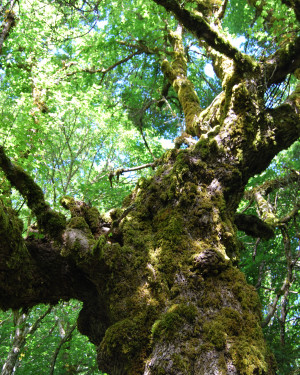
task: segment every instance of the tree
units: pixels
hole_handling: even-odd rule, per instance
[[[3,113],[2,128],[6,141],[0,148],[0,165],[3,172],[1,213],[0,304],[1,309],[28,309],[40,303],[53,304],[73,298],[84,302],[78,318],[78,330],[98,346],[98,368],[111,374],[275,374],[274,360],[266,345],[260,325],[261,308],[258,296],[237,266],[242,248],[237,236],[237,227],[252,236],[268,239],[274,237],[274,228],[280,227],[285,239],[289,278],[278,295],[285,295],[293,278],[297,258],[289,257],[286,223],[298,213],[299,203],[276,215],[264,195],[276,187],[276,183],[243,194],[249,179],[265,170],[275,155],[295,143],[300,135],[298,70],[300,63],[300,39],[297,35],[298,1],[250,1],[242,6],[234,1],[195,1],[157,0],[146,2],[131,2],[18,2],[9,2],[2,7],[2,32],[0,41],[3,57]],[[80,183],[80,178],[99,183],[97,173],[107,174],[113,187],[125,172],[140,170],[145,167],[156,169],[150,176],[139,179],[135,188],[124,200],[122,208],[111,210],[109,215],[100,214],[92,186]],[[129,158],[106,141],[120,131],[134,129],[136,139],[124,138],[135,151]],[[252,25],[252,35],[246,30],[247,44],[243,53],[230,40],[226,27],[237,33],[237,17]],[[9,195],[12,187],[26,203],[29,226],[34,216],[38,229],[26,228],[27,236],[22,236],[24,224],[14,209],[16,195]],[[181,131],[174,148],[162,154],[156,136],[174,135],[177,127]],[[242,198],[257,202],[258,215],[236,214]],[[220,82],[199,78],[208,57]],[[110,153],[113,149],[123,167],[116,170],[109,165]],[[58,207],[57,194],[70,194],[59,199],[61,206],[71,214],[68,220]],[[46,184],[62,181],[48,196]],[[285,89],[288,78],[295,90],[289,95]],[[298,181],[299,173],[291,171],[288,181]],[[211,90],[202,101],[200,94],[205,90]],[[26,25],[41,32],[26,32]],[[105,157],[98,156],[102,144]],[[23,134],[14,134],[16,129],[23,129]],[[143,166],[134,168],[137,159]],[[236,6],[231,17],[228,11]],[[40,170],[35,181],[32,176]]]

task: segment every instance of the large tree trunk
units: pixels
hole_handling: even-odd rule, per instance
[[[0,219],[1,238],[0,251],[0,308],[28,308],[38,303],[54,303],[61,299],[77,298],[84,303],[78,319],[78,329],[98,346],[98,367],[111,375],[214,374],[274,374],[275,370],[260,328],[261,310],[259,300],[254,288],[247,284],[243,275],[237,268],[240,246],[236,235],[235,214],[246,184],[251,176],[264,170],[276,153],[292,144],[299,136],[299,89],[278,109],[265,109],[263,99],[266,77],[269,85],[285,76],[289,68],[285,59],[296,52],[286,49],[283,57],[278,53],[262,66],[240,53],[218,36],[206,30],[207,24],[188,17],[187,13],[177,14],[176,1],[155,1],[170,8],[187,28],[196,34],[201,32],[206,42],[224,55],[211,52],[216,71],[223,82],[223,91],[206,110],[202,112],[192,87],[187,80],[185,63],[180,51],[180,30],[172,36],[177,59],[171,65],[164,61],[163,71],[177,92],[187,118],[187,129],[190,134],[201,136],[197,143],[185,149],[171,149],[158,161],[155,175],[147,180],[140,180],[135,190],[125,201],[123,209],[112,212],[110,223],[101,218],[96,209],[67,198],[62,201],[63,206],[71,210],[72,218],[68,224],[44,202],[43,194],[26,173],[11,163],[1,147],[0,165],[9,180],[27,200],[28,205],[37,217],[40,228],[46,235],[40,240],[30,238],[22,240],[20,223],[12,210],[1,206]]]

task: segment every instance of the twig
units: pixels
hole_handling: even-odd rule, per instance
[[[102,75],[101,83],[103,79],[105,75],[105,74],[112,70],[118,66],[128,61],[133,57],[135,56],[143,53],[143,51],[138,51],[131,53],[131,54],[115,63],[105,69],[101,68],[97,69],[93,68],[91,69],[87,68],[71,72],[67,73],[66,75],[67,77],[80,73],[88,73],[90,74],[101,73]],[[72,64],[75,65],[75,64],[76,63]]]
[[[135,167],[125,169],[123,168],[118,169],[115,171],[111,171],[108,175],[108,177],[112,188],[112,182],[114,177],[116,176],[117,180],[117,183],[119,180],[119,176],[123,174],[124,173],[135,171],[151,167],[151,168],[155,168],[156,164],[155,162],[151,163],[150,163]]]
[[[54,371],[56,360],[60,350],[64,343],[68,342],[71,338],[73,332],[76,328],[77,326],[77,322],[75,322],[70,328],[66,335],[63,337],[56,348],[55,352],[54,352],[51,364],[49,375],[53,375],[54,373]]]

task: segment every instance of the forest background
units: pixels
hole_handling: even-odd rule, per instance
[[[138,180],[154,173],[156,160],[169,148],[174,147],[174,139],[180,136],[185,126],[183,111],[175,91],[162,73],[160,67],[163,56],[167,56],[172,45],[167,35],[169,29],[176,29],[177,21],[163,9],[150,1],[67,1],[20,1],[1,1],[0,12],[2,27],[0,42],[0,121],[1,143],[10,158],[18,163],[33,176],[53,208],[66,214],[59,201],[62,196],[71,196],[97,207],[103,213],[120,206],[124,198],[132,191]],[[279,374],[299,374],[299,274],[299,253],[300,229],[299,225],[300,143],[296,142],[287,150],[281,152],[263,173],[250,179],[246,191],[265,189],[268,204],[275,217],[283,219],[275,227],[275,236],[270,239],[254,238],[239,231],[239,237],[244,245],[240,255],[240,268],[245,274],[248,282],[258,290],[262,305],[264,334],[276,358]],[[54,306],[40,305],[29,310],[0,312],[0,365],[3,374],[101,374],[97,368],[94,346],[76,330],[76,321],[80,306],[79,302],[71,300]],[[299,31],[299,25],[291,8],[277,0],[250,1],[225,0],[227,9],[221,24],[227,36],[242,51],[262,60],[273,53],[277,47],[288,43]],[[183,42],[188,62],[189,79],[193,82],[202,108],[206,108],[222,89],[220,80],[213,72],[210,58],[192,34],[185,30]],[[23,235],[39,236],[36,229],[35,217],[27,206],[24,197],[11,187],[1,171],[0,178],[1,200],[15,209],[26,225]],[[270,87],[265,96],[266,107],[273,108],[283,102],[294,88],[297,78],[290,73],[284,81]],[[254,201],[245,195],[238,212],[260,216]],[[9,373],[5,365],[11,361],[14,365]]]

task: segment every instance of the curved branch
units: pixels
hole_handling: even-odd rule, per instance
[[[284,224],[287,223],[297,215],[298,215],[298,213],[300,209],[300,202],[298,202],[294,208],[286,215],[282,218],[280,219],[280,223]]]
[[[182,25],[196,36],[200,40],[204,40],[209,46],[233,60],[241,71],[253,71],[255,64],[249,56],[242,53],[220,34],[216,29],[211,27],[207,20],[203,17],[201,13],[194,11],[189,11],[181,7],[176,0],[153,0],[156,4],[163,6],[168,11],[172,12]]]
[[[279,49],[264,62],[264,67],[266,74],[266,83],[268,87],[275,83],[279,83],[283,81],[289,73],[293,73],[297,69],[300,67],[300,36],[290,43],[282,48]]]
[[[293,170],[291,170],[288,174],[283,177],[276,178],[265,182],[261,185],[255,188],[257,190],[259,190],[262,195],[267,195],[274,191],[278,189],[283,188],[291,184],[297,182],[300,186],[300,172]],[[252,190],[245,192],[245,198],[250,201],[253,197],[253,193],[254,189],[252,189]]]
[[[92,74],[101,73],[102,75],[102,81],[105,75],[105,74],[112,70],[118,66],[128,61],[135,56],[144,53],[144,51],[138,51],[134,52],[129,55],[126,57],[118,61],[110,66],[106,68],[98,68],[100,69],[90,68],[92,69],[87,68],[81,69],[76,71],[70,72],[66,74],[67,77],[80,73],[87,73]],[[70,62],[64,66],[62,70],[66,69],[67,68],[72,65],[78,64],[74,62]]]
[[[63,215],[51,209],[49,205],[45,201],[43,191],[35,182],[32,177],[27,174],[21,167],[14,165],[6,155],[3,146],[0,146],[0,167],[13,187],[15,187],[25,199],[28,206],[33,212],[36,215],[39,227],[42,230],[47,234],[56,239],[60,239],[62,232],[66,226],[66,219]]]
[[[300,82],[299,82],[294,92],[289,96],[285,102],[276,108],[266,109],[263,116],[262,121],[259,122],[260,128],[260,135],[255,144],[255,150],[251,153],[246,150],[248,160],[247,161],[247,166],[251,165],[253,167],[251,171],[252,175],[260,173],[266,168],[274,157],[276,155],[281,151],[291,146],[300,137]]]
[[[153,169],[156,167],[157,163],[158,162],[152,162],[154,163],[149,163],[135,167],[129,168],[120,168],[115,171],[112,170],[108,175],[111,187],[112,187],[113,183],[113,178],[116,177],[118,183],[119,181],[119,176],[123,174],[124,173],[135,171],[147,168],[151,168]]]

